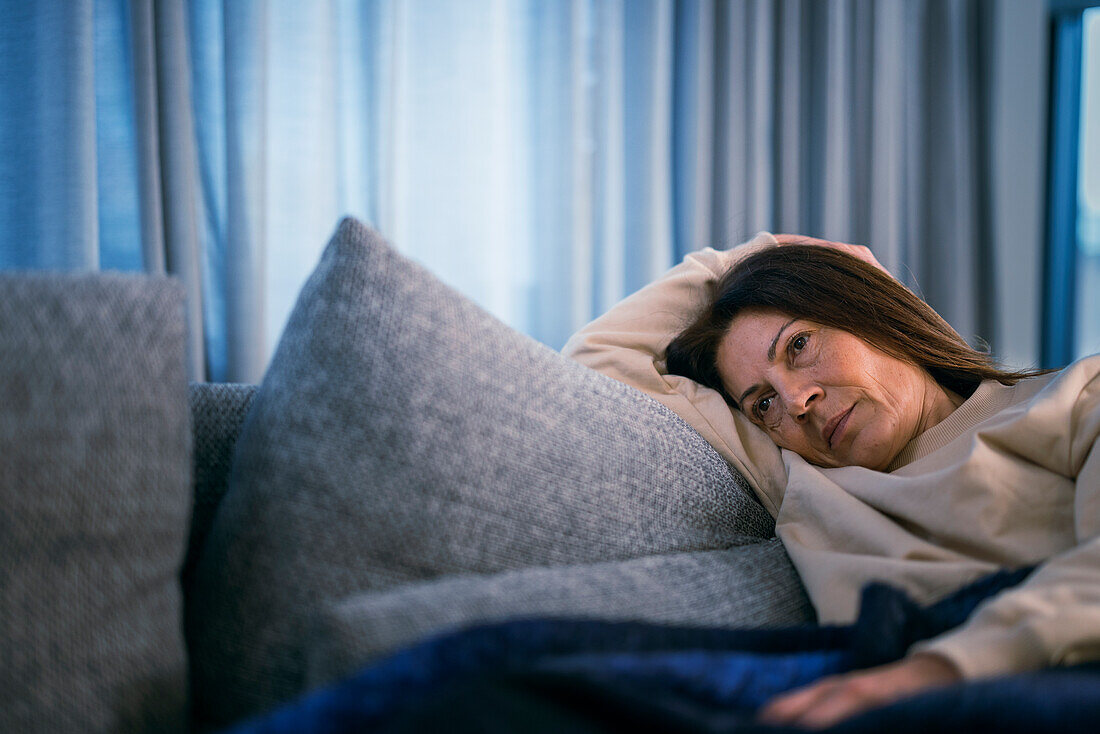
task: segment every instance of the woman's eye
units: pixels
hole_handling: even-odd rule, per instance
[[[770,406],[772,399],[771,397],[766,397],[757,402],[757,410],[758,414],[762,415],[767,412]]]
[[[798,352],[805,348],[809,338],[805,335],[799,335],[792,341],[791,346],[793,351]]]

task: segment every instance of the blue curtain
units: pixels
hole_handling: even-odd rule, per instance
[[[985,138],[984,35],[991,23],[988,4],[930,0],[903,3],[687,0],[85,0],[50,3],[0,0],[0,268],[141,269],[177,275],[188,290],[191,373],[196,379],[258,381],[297,293],[340,215],[352,214],[372,223],[403,251],[515,327],[556,348],[581,325],[700,246],[729,246],[763,228],[873,244],[881,259],[913,282],[965,334],[993,331],[988,262],[988,204],[979,194],[990,176]]]
[[[99,266],[97,192],[99,186],[97,164],[94,12],[93,3],[66,5],[3,0],[0,4],[0,57],[3,68],[0,79],[0,250],[5,267],[94,269]]]

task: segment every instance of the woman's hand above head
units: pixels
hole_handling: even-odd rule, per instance
[[[757,719],[763,723],[814,728],[824,728],[869,709],[876,708],[931,689],[960,681],[962,677],[956,666],[943,656],[927,653],[920,653],[894,663],[878,667],[825,678],[813,684],[774,698],[759,711]]]
[[[849,244],[794,234],[780,234],[775,237],[780,246],[787,245],[812,245],[832,248],[844,252],[872,265],[888,274],[889,272],[875,257],[871,250],[867,246]]]

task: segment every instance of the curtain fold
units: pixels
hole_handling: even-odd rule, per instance
[[[133,0],[130,5],[133,64],[133,99],[137,147],[137,163],[141,210],[140,237],[143,265],[145,272],[170,274],[179,278],[187,294],[186,305],[188,374],[192,380],[202,380],[207,373],[200,256],[202,243],[199,237],[196,201],[199,191],[191,99],[190,68],[183,0]]]
[[[241,0],[222,4],[220,36],[206,39],[206,43],[222,43],[224,67],[210,72],[224,76],[224,128],[212,130],[212,135],[224,138],[224,200],[212,204],[223,209],[224,235],[221,269],[225,333],[225,380],[256,383],[266,362],[270,348],[269,329],[265,321],[267,266],[268,173],[273,167],[270,162],[272,150],[268,137],[271,119],[268,113],[269,27],[266,5],[258,0]],[[215,146],[213,140],[202,140],[201,144]]]
[[[997,320],[992,212],[991,31],[999,7],[988,0],[745,0],[316,0],[85,0],[54,4],[0,0],[6,22],[0,29],[0,267],[138,268],[180,276],[188,292],[191,375],[215,380],[258,381],[293,301],[339,215],[352,214],[370,221],[407,253],[512,325],[557,348],[572,331],[697,248],[735,244],[762,228],[870,244],[884,263],[927,298],[964,336],[992,338],[1006,327]]]
[[[679,256],[711,244],[713,199],[711,182],[713,178],[712,154],[714,137],[715,33],[715,4],[713,0],[697,0],[676,5],[675,71],[673,96],[674,161],[673,211],[675,228],[674,237]]]

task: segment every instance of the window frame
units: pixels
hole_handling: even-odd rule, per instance
[[[1078,200],[1082,66],[1083,60],[1083,15],[1085,10],[1100,6],[1100,0],[1047,0],[1051,37],[1051,55],[1048,120],[1048,166],[1045,269],[1043,294],[1042,331],[1040,350],[1042,366],[1050,368],[1059,368],[1074,360],[1076,325],[1076,275]]]

